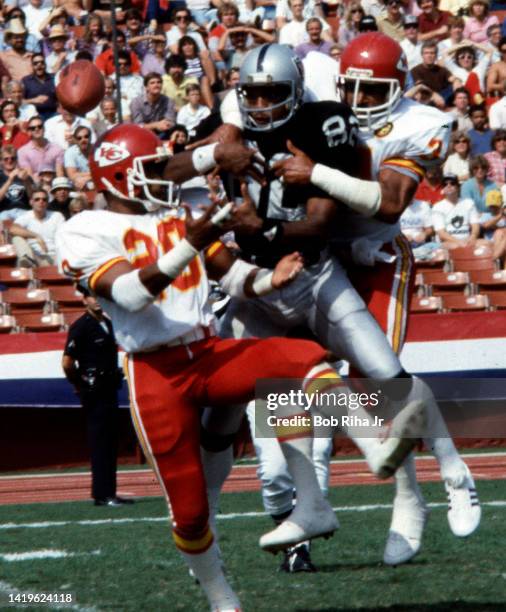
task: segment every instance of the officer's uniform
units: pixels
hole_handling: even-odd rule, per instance
[[[92,496],[95,500],[116,497],[116,469],[118,434],[118,406],[117,393],[121,378],[121,372],[117,366],[117,346],[115,342],[112,325],[109,319],[98,320],[88,313],[86,313],[70,326],[64,353],[79,363],[79,393],[82,404],[87,413],[88,423],[88,436],[91,453],[92,487]]]

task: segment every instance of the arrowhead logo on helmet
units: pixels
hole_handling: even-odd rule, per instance
[[[130,156],[130,152],[125,148],[115,143],[106,142],[102,142],[100,146],[95,150],[94,157],[97,164],[101,167],[109,166],[124,160]]]

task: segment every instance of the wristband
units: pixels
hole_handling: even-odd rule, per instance
[[[157,264],[160,271],[174,280],[184,269],[198,254],[198,250],[191,245],[186,238],[184,238],[178,242],[175,247],[158,259]]]
[[[199,147],[192,152],[192,162],[195,169],[199,174],[206,174],[215,168],[217,164],[214,156],[215,150],[219,143],[215,143]]]

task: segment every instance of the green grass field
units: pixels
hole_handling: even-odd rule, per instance
[[[257,545],[258,537],[272,525],[266,516],[239,516],[245,512],[262,511],[259,493],[227,494],[222,497],[222,513],[229,516],[218,521],[223,554],[232,583],[241,597],[245,612],[328,612],[393,610],[397,612],[439,610],[474,612],[506,610],[506,566],[504,559],[506,504],[484,504],[482,526],[469,540],[459,540],[450,534],[443,505],[433,508],[421,553],[412,563],[398,568],[386,567],[380,564],[391,510],[374,508],[357,510],[349,507],[391,503],[391,486],[345,487],[331,490],[331,502],[337,507],[341,528],[333,539],[315,542],[312,558],[319,569],[319,573],[289,575],[278,572],[279,559],[261,552]],[[0,610],[16,608],[7,604],[6,592],[10,587],[22,591],[70,591],[76,594],[75,610],[173,611],[198,612],[207,610],[204,597],[189,577],[172,543],[162,499],[141,499],[133,506],[115,509],[97,508],[88,503],[38,504],[0,507]],[[506,501],[506,484],[501,481],[479,482],[479,493],[483,502]],[[5,555],[45,549],[65,551],[74,555],[64,558],[9,561]],[[427,501],[434,503],[445,503],[442,484],[423,485]],[[44,521],[61,522],[65,524],[48,526],[26,526]],[[24,610],[58,609],[39,605]]]

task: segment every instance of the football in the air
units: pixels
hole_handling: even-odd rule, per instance
[[[65,110],[78,115],[83,115],[97,106],[103,98],[105,93],[105,82],[102,74],[96,66],[91,62],[87,60],[77,60],[64,68],[60,74],[60,79],[56,89],[56,94],[59,101]]]

